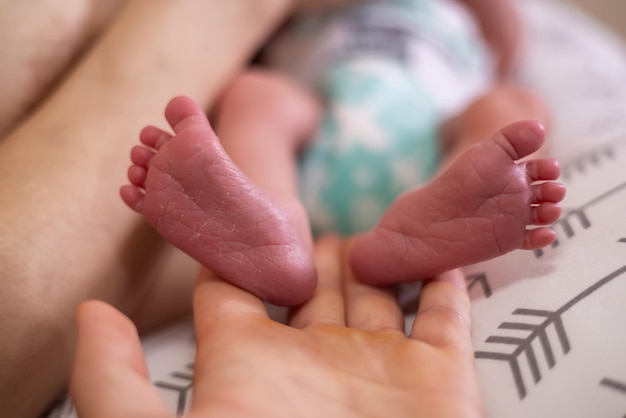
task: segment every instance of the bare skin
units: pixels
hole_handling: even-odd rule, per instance
[[[0,335],[12,335],[0,344],[0,412],[14,418],[37,417],[66,386],[75,338],[73,315],[76,305],[88,298],[103,299],[130,315],[142,333],[191,311],[192,291],[198,267],[195,261],[160,238],[142,218],[129,211],[116,197],[127,160],[127,151],[141,126],[162,119],[162,104],[177,94],[191,95],[208,112],[228,82],[294,9],[315,7],[318,0],[132,0],[39,0],[35,2],[0,0],[0,61],[3,65],[0,80],[3,101],[0,105],[0,303]],[[346,0],[324,2],[327,7],[334,7]]]
[[[550,127],[550,114],[545,104],[534,94],[503,82],[475,100],[461,113],[445,123],[442,128],[442,144],[445,154],[440,173],[445,173],[470,147],[483,143],[490,135],[520,120],[526,119],[538,121],[542,126],[535,125],[542,144],[544,134],[543,127]],[[416,278],[409,275],[393,276],[395,268],[392,263],[374,266],[371,271],[366,252],[371,251],[371,244],[383,235],[388,235],[383,232],[385,223],[381,220],[381,228],[372,230],[357,247],[355,254],[351,255],[355,270],[359,272],[361,279],[375,283],[386,283],[392,274],[395,281],[400,277],[407,282]],[[557,205],[565,191],[561,183],[550,183],[545,186],[549,199],[542,206],[542,218],[531,222],[546,225],[556,220],[561,212]],[[527,236],[529,240],[518,248],[532,249],[534,245],[541,246],[542,242],[551,243],[554,235],[550,230],[544,228]],[[548,177],[557,178],[560,171],[556,162],[549,159],[536,159],[542,169],[547,170]],[[423,193],[416,189],[397,201],[393,211],[401,208],[399,201],[411,202],[407,197],[412,193]],[[390,254],[392,260],[397,260],[397,255]],[[461,258],[467,253],[461,250]],[[391,269],[385,273],[383,269]],[[537,206],[533,211],[540,210]],[[527,181],[533,181],[531,176]],[[386,218],[393,219],[393,215]],[[539,234],[539,239],[534,235]],[[524,169],[523,165],[518,169]],[[399,244],[395,243],[392,248]],[[540,150],[534,152],[539,154]]]
[[[369,417],[420,418],[478,418],[484,415],[475,372],[470,333],[470,305],[462,275],[457,270],[424,283],[416,319],[409,337],[403,333],[403,317],[396,299],[387,291],[357,282],[348,269],[341,241],[326,237],[316,244],[315,257],[320,279],[314,297],[293,312],[289,326],[271,321],[260,299],[203,270],[196,289],[194,304],[197,345],[193,399],[189,417],[297,417],[362,418]],[[132,323],[118,312],[100,302],[87,302],[78,310],[79,346],[72,381],[72,395],[81,417],[172,417],[150,381],[138,338]]]
[[[124,5],[126,0],[99,1],[95,0],[65,0],[62,6],[55,0],[23,1],[0,0],[0,46],[0,53],[3,68],[0,74],[0,89],[3,93],[3,99],[0,103],[0,138],[13,127],[36,106],[40,104],[42,100],[65,73],[71,64],[112,20]]]
[[[121,188],[122,198],[130,207],[139,212],[169,241],[221,276],[273,303],[285,305],[295,305],[303,302],[311,296],[316,283],[316,275],[311,256],[312,242],[310,236],[298,231],[292,220],[307,219],[301,208],[296,215],[292,215],[297,199],[292,177],[279,175],[277,187],[260,187],[246,176],[225,152],[202,110],[188,98],[180,97],[172,100],[166,108],[166,117],[176,136],[153,127],[148,127],[142,131],[140,138],[145,147],[134,147],[131,158],[135,164],[129,169],[129,179],[133,185]],[[295,149],[291,149],[291,159],[295,162]],[[268,160],[254,154],[265,165]],[[284,178],[289,182],[286,186],[281,183]]]
[[[558,164],[554,159],[535,159],[519,161],[538,150],[545,140],[545,131],[538,122],[525,121],[509,125],[488,139],[469,148],[444,171],[426,186],[407,191],[392,203],[377,225],[358,240],[350,255],[351,265],[359,278],[369,283],[382,285],[423,279],[451,269],[496,257],[517,249],[531,250],[541,248],[553,242],[556,236],[552,229],[541,226],[551,224],[559,218],[561,209],[558,203],[565,197],[565,187],[555,181],[561,173]]]
[[[201,110],[188,99],[178,98],[168,104],[166,114],[175,135],[150,127],[140,136],[144,146],[133,150],[133,165],[128,172],[131,185],[122,188],[122,197],[129,206],[144,215],[166,239],[226,279],[274,303],[291,304],[302,302],[308,295],[314,280],[309,245],[303,245],[298,224],[284,222],[290,219],[303,219],[301,214],[289,215],[298,202],[295,193],[275,194],[276,184],[295,181],[293,171],[274,171],[261,186],[246,176],[226,154]],[[559,175],[558,163],[551,159],[536,159],[521,164],[517,161],[536,151],[544,143],[544,131],[537,122],[524,122],[511,125],[467,151],[426,187],[408,191],[394,202],[378,225],[357,242],[350,257],[358,277],[371,283],[387,284],[428,278],[451,269],[501,255],[513,250],[541,248],[555,240],[552,229],[541,227],[528,231],[527,227],[547,225],[557,220],[560,214],[558,203],[564,196],[564,186],[554,181]],[[263,155],[252,154],[263,171],[269,165]],[[238,126],[248,126],[251,119],[244,110]],[[271,121],[261,118],[253,127],[274,126]],[[260,142],[272,154],[276,148]],[[273,273],[261,276],[256,271]],[[248,134],[255,135],[254,127]]]
[[[142,331],[191,311],[191,294],[199,265],[159,237],[143,219],[127,209],[116,197],[127,161],[127,154],[141,125],[162,118],[162,104],[178,93],[191,94],[207,111],[228,81],[288,13],[293,2],[285,0],[231,0],[224,2],[197,0],[133,0],[101,31],[96,27],[66,34],[82,39],[63,39],[61,44],[78,48],[66,56],[78,56],[81,45],[91,45],[65,73],[60,62],[55,62],[43,41],[57,28],[49,7],[32,10],[43,15],[31,19],[10,21],[1,30],[11,33],[29,28],[29,21],[50,23],[51,27],[33,25],[32,43],[21,45],[35,55],[10,74],[46,73],[45,80],[64,80],[47,95],[33,98],[34,91],[43,93],[39,80],[23,79],[15,99],[18,106],[0,107],[7,124],[14,127],[0,142],[0,269],[3,283],[0,295],[0,335],[11,335],[0,346],[0,411],[14,418],[38,416],[66,388],[75,339],[74,308],[88,297],[105,300],[139,321]],[[21,119],[18,114],[27,101],[36,107]],[[47,2],[48,6],[69,7],[67,2]],[[92,45],[86,37],[99,33]]]
[[[0,80],[3,101],[0,105],[0,305],[0,335],[11,335],[0,346],[0,412],[15,418],[38,416],[66,386],[75,338],[73,314],[77,305],[89,297],[105,300],[129,315],[143,333],[190,311],[192,294],[198,263],[162,240],[142,218],[129,211],[116,197],[127,161],[127,152],[142,125],[162,119],[162,104],[177,94],[189,94],[209,112],[225,86],[293,9],[315,7],[318,0],[132,0],[39,0],[35,2],[0,0],[0,60],[3,64]],[[345,0],[324,2],[331,8]]]
[[[446,168],[458,158],[467,148],[482,141],[498,131],[509,125],[522,120],[533,120],[539,122],[549,134],[551,123],[551,113],[544,101],[533,93],[509,83],[499,83],[469,104],[460,114],[454,116],[443,122],[440,128],[440,139],[443,152],[442,170]],[[542,154],[543,149],[534,156]]]

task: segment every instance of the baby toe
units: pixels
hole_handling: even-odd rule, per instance
[[[556,203],[560,202],[564,199],[566,192],[566,188],[562,183],[554,182],[548,182],[540,184],[534,185],[533,184],[532,189],[534,196],[534,201],[531,203],[537,204],[545,202],[549,202]]]
[[[549,159],[542,159],[532,160],[527,163],[526,168],[528,176],[531,182],[538,181],[543,181],[556,180],[560,175],[560,168],[559,164],[557,160],[548,158]]]
[[[532,208],[531,213],[531,221],[532,225],[548,225],[553,223],[558,220],[561,215],[562,211],[561,206],[555,203],[544,203]]]

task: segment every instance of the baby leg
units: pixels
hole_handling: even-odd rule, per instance
[[[146,147],[134,147],[132,154],[134,164],[129,171],[129,179],[133,185],[122,188],[122,197],[129,206],[142,214],[166,239],[227,280],[273,303],[285,305],[298,304],[310,297],[315,287],[316,275],[312,260],[312,240],[305,211],[297,197],[296,155],[299,147],[310,136],[317,122],[317,105],[313,99],[278,75],[254,71],[243,75],[228,89],[216,115],[216,126],[223,143],[217,138],[200,108],[189,99],[181,97],[172,100],[166,110],[166,117],[176,135],[172,136],[156,128],[148,127],[142,132],[141,140]]]
[[[509,84],[503,83],[496,86],[486,93],[472,102],[458,115],[451,118],[443,124],[441,131],[444,153],[443,168],[447,167],[469,147],[484,140],[494,133],[515,122],[523,120],[534,120],[539,122],[548,130],[550,123],[550,113],[546,104],[536,95],[531,92]]]
[[[407,191],[392,204],[377,226],[355,243],[350,255],[350,261],[358,277],[369,283],[384,285],[428,278],[451,269],[489,259],[517,249],[536,249],[550,244],[555,238],[554,231],[544,226],[557,220],[561,210],[558,204],[564,197],[565,187],[556,181],[560,173],[558,163],[551,159],[537,159],[518,161],[538,150],[544,141],[545,133],[540,123],[525,121],[508,126],[488,139],[467,149],[463,154],[427,186]]]

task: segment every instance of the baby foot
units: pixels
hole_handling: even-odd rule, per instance
[[[536,159],[523,162],[518,161],[539,149],[544,141],[545,133],[540,123],[525,121],[508,126],[489,139],[469,148],[430,184],[424,187],[410,190],[399,197],[388,209],[377,226],[357,240],[350,253],[350,262],[358,278],[369,283],[383,285],[425,279],[455,268],[483,261],[517,249],[538,249],[554,242],[555,232],[547,226],[559,218],[561,209],[558,203],[565,197],[565,186],[555,181],[561,173],[558,164],[554,159]]]
[[[272,303],[283,305],[299,304],[310,297],[316,285],[316,274],[310,251],[293,230],[279,198],[275,198],[253,184],[234,164],[223,149],[201,109],[189,99],[180,96],[172,100],[166,109],[166,118],[175,133],[173,136],[155,127],[147,127],[141,132],[140,139],[144,146],[135,146],[131,153],[132,165],[127,175],[132,185],[123,186],[119,193],[127,205],[144,216],[164,238],[225,279]]]

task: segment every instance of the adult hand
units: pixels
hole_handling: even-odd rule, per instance
[[[195,294],[194,307],[198,348],[195,366],[195,383],[190,417],[373,417],[482,417],[481,400],[473,366],[473,354],[470,338],[470,308],[462,274],[454,271],[424,283],[418,314],[409,337],[403,333],[403,317],[395,297],[389,292],[356,282],[345,266],[345,248],[337,238],[324,238],[316,244],[316,259],[320,280],[314,297],[292,313],[289,326],[272,321],[259,298],[223,281],[206,271],[201,273]],[[81,417],[171,417],[150,381],[138,338],[132,324],[118,312],[99,302],[87,302],[78,310],[79,344],[72,382],[72,396]]]

